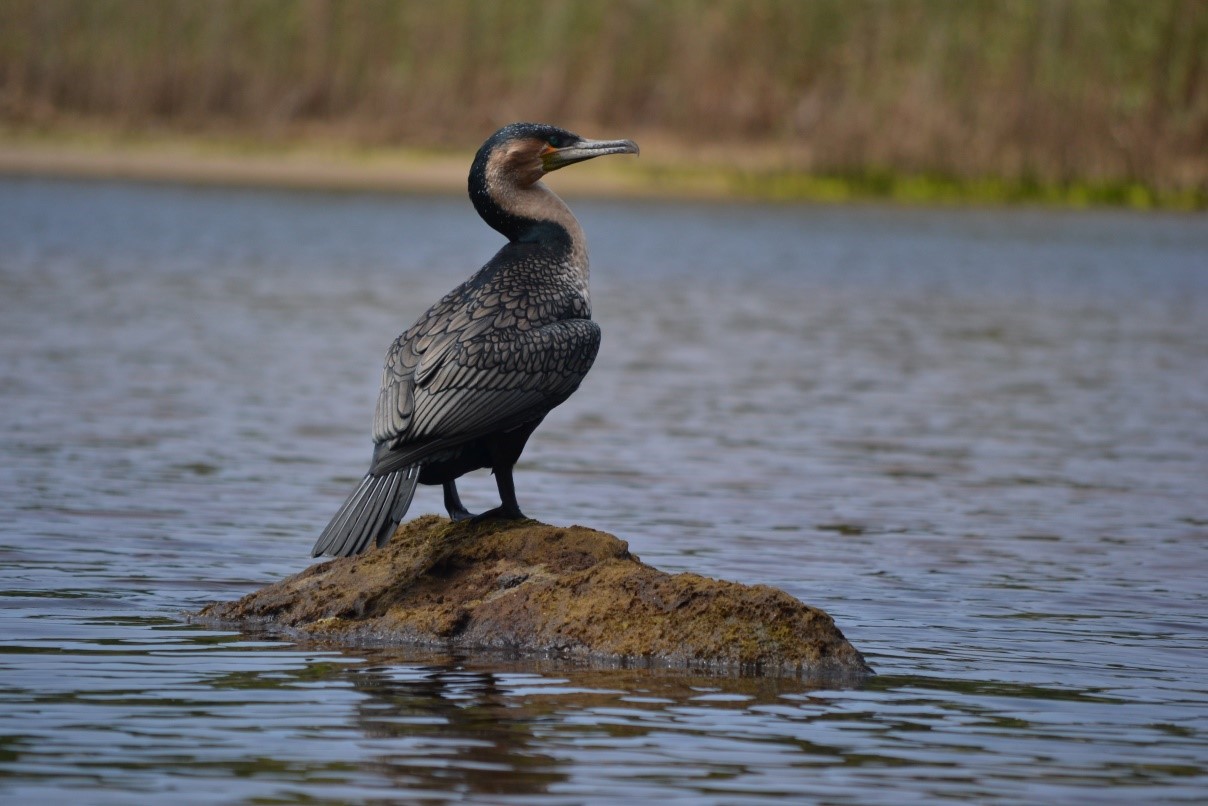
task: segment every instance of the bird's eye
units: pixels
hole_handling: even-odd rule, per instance
[[[547,139],[547,143],[554,148],[562,148],[569,144],[569,140],[565,136],[558,134],[552,134]]]

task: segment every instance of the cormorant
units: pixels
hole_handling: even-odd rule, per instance
[[[490,467],[496,479],[502,505],[477,517],[523,519],[514,491],[513,468],[529,438],[546,414],[574,392],[593,363],[600,344],[600,328],[591,320],[586,242],[580,225],[566,204],[540,181],[545,174],[571,164],[609,154],[639,153],[631,140],[588,140],[563,129],[543,124],[515,123],[496,131],[478,150],[468,177],[469,195],[480,217],[509,240],[483,268],[428,309],[388,350],[373,426],[374,451],[370,469],[317,540],[312,553],[349,556],[386,543],[409,508],[417,483],[443,485],[445,507],[453,521],[471,517],[459,498],[455,480],[469,471]]]

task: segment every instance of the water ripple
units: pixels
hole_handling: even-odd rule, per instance
[[[1208,242],[1201,220],[1177,215],[576,203],[594,248],[594,304],[606,341],[581,391],[545,421],[517,470],[525,509],[551,522],[588,524],[620,534],[645,561],[666,569],[774,585],[828,610],[881,674],[856,689],[806,681],[695,677],[643,669],[589,669],[559,662],[307,645],[182,625],[180,614],[212,599],[230,599],[307,566],[309,544],[363,468],[382,349],[409,320],[492,252],[498,242],[460,199],[403,198],[0,180],[0,660],[0,798],[16,803],[408,801],[546,804],[660,800],[696,803],[1144,802],[1200,802],[1208,788],[1208,692],[1203,676],[1208,604],[1208,373],[1208,276],[1202,270]],[[464,485],[472,508],[491,502],[494,483],[482,475]],[[439,498],[421,489],[416,512],[439,509]]]

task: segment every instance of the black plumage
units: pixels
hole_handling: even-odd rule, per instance
[[[314,546],[313,554],[354,555],[387,541],[407,511],[418,483],[443,485],[445,507],[453,520],[470,517],[458,495],[455,480],[471,470],[490,468],[495,474],[502,505],[478,517],[523,518],[515,497],[512,470],[529,437],[548,412],[573,394],[593,363],[600,344],[600,328],[591,320],[586,243],[577,221],[566,205],[539,180],[544,174],[573,163],[609,154],[638,152],[637,146],[629,140],[592,141],[553,126],[525,123],[508,125],[491,136],[478,151],[469,174],[469,194],[481,218],[509,241],[481,270],[426,311],[388,350],[373,428],[375,448],[369,472],[330,522]]]

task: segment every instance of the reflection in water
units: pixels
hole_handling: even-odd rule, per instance
[[[349,674],[356,690],[368,696],[356,707],[356,721],[368,738],[390,740],[391,751],[367,759],[367,768],[386,777],[401,790],[506,795],[548,793],[550,785],[566,781],[552,757],[541,752],[534,737],[531,710],[510,707],[494,673],[469,671],[452,662],[444,666],[417,667],[368,665]]]
[[[582,791],[571,770],[577,763],[574,750],[591,749],[591,763],[602,777],[611,768],[612,790],[640,797],[647,782],[657,783],[674,774],[737,781],[767,772],[767,759],[752,766],[735,734],[760,732],[757,725],[740,726],[745,716],[758,721],[763,709],[779,718],[810,703],[811,684],[797,679],[690,675],[670,670],[636,669],[593,669],[558,660],[533,661],[380,649],[360,651],[349,665],[322,662],[290,674],[241,674],[211,681],[216,688],[267,689],[282,686],[349,683],[361,697],[354,710],[355,725],[365,738],[359,771],[380,776],[401,791],[466,794],[503,797]],[[717,747],[718,756],[706,770],[683,767],[673,773],[677,760],[638,750],[669,734],[695,735],[712,721],[717,735],[700,734]],[[794,740],[789,747],[808,751],[809,757],[834,760],[844,755],[842,750]],[[783,739],[771,731],[756,740],[770,752]],[[794,764],[806,760],[794,754]]]
[[[526,510],[554,523],[581,523],[617,533],[649,564],[778,587],[827,610],[880,674],[856,689],[788,681],[694,678],[668,673],[301,645],[182,626],[179,614],[306,568],[308,546],[361,471],[383,348],[409,321],[498,247],[463,199],[237,191],[0,179],[0,738],[0,800],[27,803],[469,800],[490,803],[875,801],[1198,801],[1208,787],[1208,712],[1203,685],[1208,563],[1208,373],[1208,231],[1199,217],[1083,212],[573,203],[594,245],[593,306],[605,335],[599,360],[580,391],[546,420],[521,462]],[[495,494],[486,475],[465,484],[470,508]],[[420,491],[415,511],[440,510],[439,496]]]

